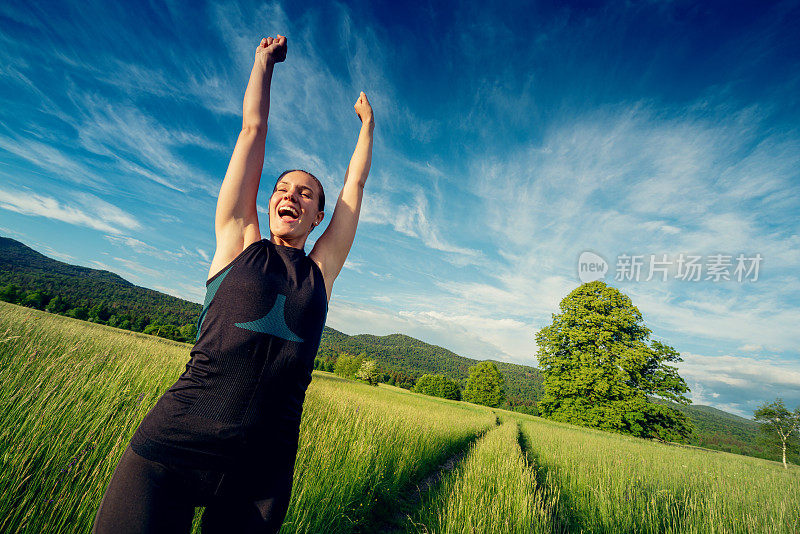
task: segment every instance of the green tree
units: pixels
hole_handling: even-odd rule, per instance
[[[505,380],[493,362],[489,361],[484,361],[470,367],[468,380],[463,393],[463,400],[477,404],[485,405],[491,407],[499,407],[505,399]]]
[[[345,378],[355,378],[356,374],[361,366],[364,359],[364,355],[354,356],[343,353],[337,357],[334,369],[334,373]]]
[[[434,375],[430,374],[425,374],[419,378],[414,386],[413,391],[423,394],[428,395],[434,395],[436,388]]]
[[[90,308],[89,313],[89,317],[94,319],[94,322],[100,322],[105,323],[109,318],[111,314],[107,307],[103,303],[99,303]]]
[[[138,316],[131,319],[131,329],[136,331],[141,332],[150,324],[150,316]]]
[[[426,374],[418,379],[413,389],[416,392],[428,395],[455,400],[461,400],[461,393],[459,384],[453,380],[443,375],[437,374]]]
[[[787,448],[796,448],[798,444],[798,436],[800,433],[800,406],[793,412],[789,412],[782,399],[778,398],[772,403],[765,403],[754,412],[754,420],[761,423],[761,431],[776,443],[779,443],[782,451],[782,461],[785,468],[788,468],[786,456]]]
[[[186,342],[193,343],[196,337],[197,333],[197,329],[196,325],[192,323],[193,324],[186,324],[179,328],[179,336],[180,340]]]
[[[677,351],[657,341],[647,342],[651,331],[645,327],[641,314],[625,294],[599,280],[579,286],[560,302],[560,314],[552,314],[553,323],[536,333],[539,364],[543,378],[543,394],[538,407],[543,416],[560,421],[638,436],[674,441],[684,441],[693,430],[688,418],[680,412],[665,405],[651,402],[648,397],[659,397],[683,404],[691,402],[683,394],[689,390],[676,368],[667,364],[682,361]]]
[[[51,313],[64,313],[68,309],[69,305],[64,300],[61,296],[57,295],[52,299],[50,300],[45,308],[45,310]]]
[[[89,316],[88,311],[85,307],[77,307],[71,309],[66,312],[66,315],[78,319],[83,320],[87,320]]]
[[[18,303],[24,297],[18,286],[14,284],[10,284],[0,288],[0,300],[13,303]]]
[[[30,307],[43,310],[52,298],[48,295],[40,291],[29,291],[23,299],[21,303],[23,306]]]
[[[363,380],[374,386],[377,386],[379,381],[379,373],[376,361],[369,359],[363,361],[356,375],[356,378]]]
[[[144,328],[143,333],[173,340],[181,340],[179,329],[175,325],[169,324],[150,324]]]
[[[439,375],[436,392],[436,396],[447,399],[456,400],[461,400],[461,389],[459,384],[455,381],[443,375]]]

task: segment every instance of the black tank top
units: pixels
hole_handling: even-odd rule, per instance
[[[140,455],[151,460],[198,469],[224,469],[241,465],[256,455],[261,459],[271,455],[279,461],[293,461],[297,451],[302,407],[327,314],[327,296],[321,271],[302,249],[279,245],[264,239],[250,245],[227,266],[206,282],[207,293],[198,324],[198,335],[185,370],[144,418],[131,440],[131,447]]]

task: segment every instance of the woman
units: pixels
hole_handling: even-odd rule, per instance
[[[219,194],[215,220],[217,247],[210,268],[205,302],[198,324],[198,335],[185,371],[147,414],[124,452],[108,486],[96,516],[93,533],[189,533],[195,506],[205,506],[202,532],[277,532],[286,514],[290,498],[302,407],[327,313],[333,282],[342,268],[355,236],[364,186],[370,169],[374,121],[370,104],[362,91],[354,107],[363,125],[330,223],[307,256],[303,248],[309,234],[324,219],[324,192],[318,180],[307,171],[291,170],[280,175],[269,201],[270,240],[261,238],[257,216],[256,199],[263,163],[271,81],[274,65],[286,59],[286,37],[261,39],[243,102],[243,124]]]

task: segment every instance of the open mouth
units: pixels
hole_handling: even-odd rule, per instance
[[[299,219],[299,211],[295,208],[289,205],[285,205],[277,209],[277,213],[280,219],[287,222],[293,222]]]

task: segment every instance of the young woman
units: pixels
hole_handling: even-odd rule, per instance
[[[324,194],[320,182],[307,171],[291,170],[279,176],[268,204],[270,239],[262,239],[255,205],[264,158],[270,88],[274,65],[286,59],[286,37],[262,38],[244,97],[242,126],[219,196],[215,216],[216,251],[210,267],[206,298],[198,324],[198,335],[185,370],[143,420],[123,454],[107,488],[95,518],[93,533],[189,533],[195,506],[205,506],[202,532],[278,532],[289,506],[302,407],[325,320],[333,283],[340,271],[354,240],[365,183],[370,169],[374,121],[371,107],[363,91],[354,106],[362,126],[330,224],[307,256],[303,247],[310,233],[324,219]]]

